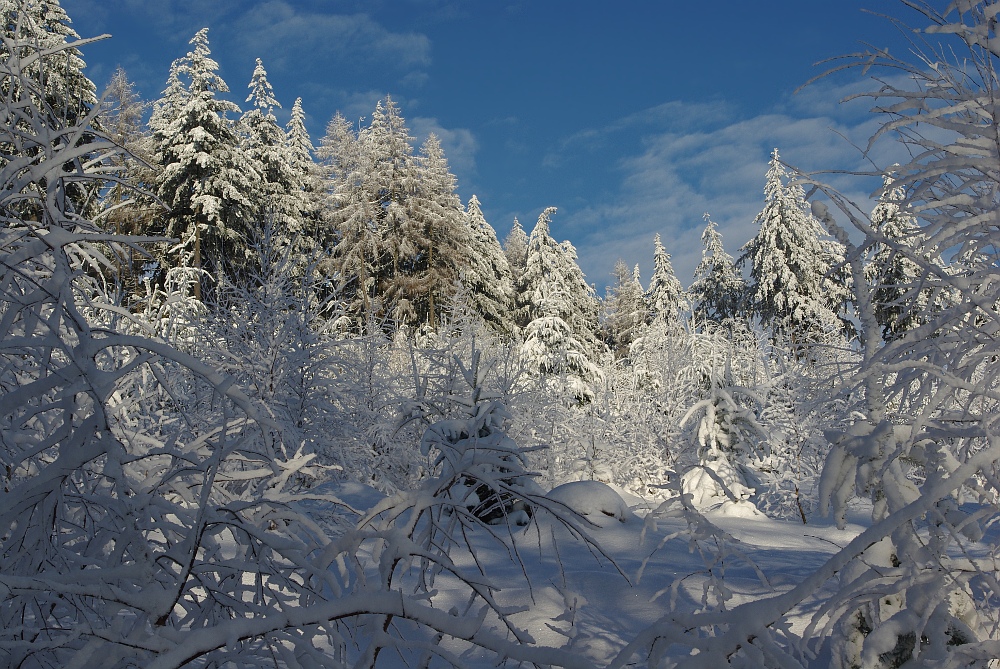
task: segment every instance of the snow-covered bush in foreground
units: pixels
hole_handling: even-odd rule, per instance
[[[174,666],[227,643],[231,653],[258,652],[276,641],[233,631],[218,638],[210,629],[238,613],[244,620],[280,609],[284,602],[307,597],[312,586],[301,575],[305,541],[280,539],[279,528],[291,536],[312,534],[289,510],[286,481],[308,461],[267,438],[265,414],[225,377],[154,335],[156,327],[110,328],[95,324],[115,321],[96,314],[132,318],[109,301],[101,279],[114,268],[98,250],[101,243],[131,243],[135,240],[103,234],[73,211],[66,186],[115,176],[104,169],[116,147],[90,128],[96,111],[67,127],[43,102],[38,83],[24,72],[44,70],[51,52],[5,38],[0,113],[4,118],[0,139],[7,155],[0,167],[0,342],[0,430],[2,434],[3,487],[0,496],[0,663],[9,666],[156,666]]]
[[[995,128],[1000,122],[996,17],[1000,5],[993,0],[951,3],[943,13],[913,3],[930,26],[925,33],[957,36],[964,53],[957,57],[950,46],[925,47],[916,66],[877,52],[863,61],[905,73],[912,86],[885,82],[871,96],[880,108],[891,109],[879,134],[897,133],[914,159],[894,169],[894,183],[904,195],[900,206],[914,216],[915,234],[904,239],[890,237],[833,194],[832,198],[866,236],[866,247],[888,248],[912,264],[910,284],[893,287],[910,301],[897,307],[916,310],[928,294],[950,296],[909,329],[895,332],[882,346],[874,299],[880,287],[861,286],[857,296],[864,322],[866,347],[857,385],[864,390],[863,418],[847,432],[829,435],[833,446],[821,481],[821,499],[843,523],[846,502],[855,494],[870,497],[878,543],[841,573],[842,589],[824,610],[835,624],[835,665],[844,667],[983,666],[1000,655],[1000,592],[995,575],[1000,543],[991,528],[1000,513],[1000,398],[997,335],[1000,331],[1000,270],[997,265],[1000,156]],[[862,248],[852,250],[854,285],[863,284]],[[823,204],[813,207],[836,229]]]

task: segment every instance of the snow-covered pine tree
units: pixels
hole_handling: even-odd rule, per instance
[[[569,309],[562,291],[561,274],[562,262],[558,244],[549,233],[550,218],[556,211],[556,207],[548,207],[541,213],[531,234],[526,248],[524,270],[516,286],[516,295],[515,314],[518,325],[523,327],[539,316],[563,316]]]
[[[525,268],[518,290],[518,318],[526,324],[539,316],[557,316],[563,319],[571,329],[577,339],[586,345],[588,358],[597,352],[597,340],[596,335],[599,307],[595,291],[587,282],[578,264],[575,249],[568,240],[558,244],[550,233],[551,216],[556,212],[556,207],[548,207],[541,213],[529,239]]]
[[[838,330],[841,325],[834,310],[840,306],[837,298],[844,290],[834,291],[826,277],[835,263],[830,251],[829,239],[809,210],[802,187],[796,184],[786,185],[788,175],[775,148],[766,177],[764,207],[754,221],[760,226],[757,235],[742,248],[740,264],[750,263],[750,280],[747,293],[748,309],[774,330],[775,336],[788,337],[796,353],[802,345],[816,341],[826,333]]]
[[[347,318],[354,330],[363,331],[375,318],[377,263],[383,242],[379,232],[375,197],[370,191],[369,155],[363,151],[359,136],[354,130],[351,123],[338,112],[329,122],[317,152],[325,185],[323,218],[329,232],[329,259],[324,261],[320,268],[335,285],[343,300]]]
[[[285,129],[288,161],[294,175],[301,187],[298,216],[301,222],[303,232],[311,239],[314,247],[323,250],[332,239],[323,219],[323,209],[324,187],[321,169],[313,159],[315,149],[305,124],[305,113],[302,106],[302,100],[299,96],[293,104],[289,121]]]
[[[40,85],[28,87],[27,91],[37,105],[46,105],[70,126],[97,106],[96,87],[84,72],[85,66],[81,53],[75,44],[82,44],[70,18],[57,0],[0,0],[0,19],[3,23],[3,33],[9,44],[0,43],[0,57],[7,57],[11,43],[30,44],[37,48],[51,50],[45,58],[29,58],[33,51],[21,46],[22,52],[19,56],[25,57],[23,77],[29,76]],[[76,213],[92,219],[97,213],[96,205],[102,182],[78,180],[67,184],[67,194]],[[18,98],[20,82],[17,78],[8,78],[7,83],[14,88],[3,91],[14,99]],[[28,199],[13,205],[22,208],[34,206]],[[26,217],[37,216],[38,212],[22,211]],[[94,119],[94,126],[99,128],[99,119]],[[4,147],[5,155],[10,151],[10,147]]]
[[[261,59],[257,58],[254,72],[248,86],[250,93],[245,101],[252,105],[241,117],[238,126],[244,155],[255,167],[261,178],[255,185],[254,201],[255,215],[259,222],[266,217],[274,219],[287,243],[302,230],[300,215],[303,186],[298,173],[292,166],[285,133],[279,126],[273,112],[275,107],[282,108],[276,99]]]
[[[178,58],[171,63],[165,87],[161,93],[161,97],[151,103],[152,109],[148,123],[148,129],[151,135],[155,136],[156,131],[166,132],[169,126],[177,120],[187,103],[190,93],[181,78],[181,72],[184,65],[184,58]],[[152,149],[156,144],[151,144]]]
[[[745,281],[737,269],[733,258],[725,251],[721,233],[716,229],[716,225],[706,212],[704,216],[706,226],[701,238],[703,243],[702,258],[695,270],[692,283],[688,291],[691,300],[694,319],[696,324],[708,321],[720,322],[737,317],[740,312],[746,285]]]
[[[593,288],[588,284],[576,261],[575,250],[569,242],[557,243],[549,234],[549,224],[556,209],[550,206],[541,213],[529,239],[526,266],[518,291],[518,317],[523,320],[525,341],[522,350],[531,367],[541,374],[566,375],[572,393],[578,400],[588,400],[592,395],[588,384],[600,377],[600,370],[590,361],[596,356],[598,345],[596,334],[599,304]]]
[[[558,315],[562,308],[561,303],[548,293],[554,293],[559,281],[556,271],[561,265],[559,258],[559,245],[549,233],[549,224],[556,211],[556,207],[547,207],[539,216],[525,250],[524,270],[517,282],[515,298],[515,317],[519,326],[523,327],[541,315]],[[515,227],[508,237],[508,241],[520,226],[515,219]]]
[[[428,323],[432,328],[436,327],[442,308],[447,305],[466,262],[465,254],[469,243],[469,230],[465,220],[465,211],[456,192],[456,180],[450,170],[438,137],[432,132],[422,146],[415,162],[417,173],[417,184],[407,203],[410,225],[415,237],[412,242],[417,252],[400,267],[401,273],[408,276],[404,293],[416,317],[408,325]]]
[[[877,203],[870,216],[873,233],[885,237],[887,242],[875,242],[865,272],[872,291],[872,305],[875,318],[882,330],[882,336],[887,341],[898,338],[903,332],[929,320],[928,309],[933,307],[934,290],[922,286],[923,268],[907,257],[907,250],[911,254],[925,248],[915,216],[905,209],[905,194],[902,188],[894,183],[893,178],[887,174]]]
[[[688,310],[688,301],[682,286],[673,269],[670,258],[661,241],[660,235],[656,234],[654,238],[654,269],[646,295],[650,316],[653,321],[658,319],[669,325],[679,326],[683,314]]]
[[[43,82],[44,101],[51,109],[68,123],[72,123],[86,114],[97,105],[96,87],[84,72],[86,65],[78,48],[66,45],[79,40],[79,36],[72,26],[72,21],[60,4],[59,0],[0,0],[4,34],[9,38],[37,45],[41,49],[59,49],[44,60],[45,69],[43,74],[39,69],[41,60],[28,66],[25,73],[36,77]],[[0,44],[0,53],[7,48]]]
[[[157,184],[157,194],[169,208],[166,215],[165,232],[170,237],[187,238],[188,227],[195,226],[194,263],[196,268],[205,268],[211,271],[226,263],[236,269],[245,262],[248,251],[244,242],[254,207],[252,197],[254,185],[260,178],[255,165],[244,158],[237,135],[226,113],[240,113],[239,107],[233,103],[217,98],[215,94],[229,91],[224,80],[217,74],[218,64],[211,57],[206,28],[199,31],[190,42],[194,47],[185,57],[174,61],[163,98],[150,121],[155,159],[162,169]],[[181,93],[183,77],[188,79],[187,89]]]
[[[417,322],[417,311],[409,300],[411,267],[420,251],[422,231],[408,213],[408,199],[417,191],[419,178],[413,153],[412,138],[397,103],[388,96],[377,103],[370,125],[359,133],[358,139],[365,167],[362,173],[362,188],[371,205],[370,212],[375,216],[369,223],[375,231],[379,242],[374,259],[374,294],[380,301],[382,315],[399,324]]]
[[[528,236],[525,232],[518,219],[515,217],[510,231],[504,241],[503,246],[504,253],[511,271],[512,278],[515,286],[518,285],[524,272],[526,262],[528,242]]]
[[[506,256],[493,229],[485,219],[478,197],[472,195],[466,207],[466,219],[469,231],[469,242],[466,248],[461,281],[469,291],[470,309],[481,316],[488,326],[499,332],[512,332],[516,326],[512,316],[514,295],[513,280]]]
[[[559,244],[562,263],[561,282],[566,292],[570,308],[567,313],[566,321],[575,334],[588,348],[591,359],[596,358],[604,348],[598,336],[600,307],[600,303],[593,285],[587,283],[586,277],[577,261],[578,257],[576,249],[568,239]]]
[[[639,335],[647,320],[649,311],[638,273],[638,265],[631,271],[623,260],[619,258],[612,273],[615,278],[615,284],[607,289],[604,304],[605,317],[604,322],[605,339],[616,359],[627,357],[632,343]]]

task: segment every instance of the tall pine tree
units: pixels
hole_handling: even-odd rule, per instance
[[[465,253],[462,282],[468,292],[471,310],[480,315],[488,326],[497,331],[510,333],[515,327],[512,313],[514,298],[513,280],[506,256],[492,227],[486,221],[478,199],[474,194],[467,203],[466,212],[469,240]]]
[[[329,122],[317,152],[324,181],[326,197],[322,215],[329,233],[330,259],[324,265],[328,278],[335,283],[354,327],[358,329],[375,316],[377,263],[381,246],[376,213],[376,198],[370,187],[369,157],[363,152],[361,143],[351,124],[338,112]]]
[[[788,176],[775,148],[766,177],[764,207],[754,221],[760,226],[756,236],[743,247],[740,263],[750,263],[750,280],[747,294],[749,308],[763,323],[771,326],[776,334],[789,338],[794,348],[818,340],[823,334],[840,328],[840,322],[834,311],[839,305],[836,298],[844,291],[835,291],[827,277],[835,261],[831,253],[831,242],[809,210],[802,188],[795,184],[787,185]]]
[[[245,243],[253,210],[253,186],[260,178],[255,166],[244,158],[236,132],[226,113],[240,113],[238,105],[218,98],[216,94],[227,92],[229,87],[217,73],[218,65],[211,57],[206,28],[199,31],[189,43],[194,47],[184,58],[174,61],[164,96],[150,121],[153,138],[154,158],[161,168],[156,192],[169,209],[166,215],[165,232],[168,236],[191,240],[194,266],[214,271],[228,265],[238,268],[244,265],[248,252]],[[187,89],[182,89],[184,78],[188,80]]]
[[[401,268],[401,278],[406,282],[409,302],[412,314],[410,324],[428,323],[432,327],[436,327],[442,306],[447,305],[455,292],[460,273],[465,263],[464,255],[469,243],[469,230],[465,220],[465,211],[456,192],[456,180],[449,167],[438,137],[432,133],[422,146],[415,163],[417,171],[417,186],[408,201],[409,228],[414,231],[416,252]]]
[[[421,228],[409,215],[408,201],[417,190],[418,176],[413,153],[412,139],[398,105],[389,96],[377,103],[370,125],[361,131],[358,138],[363,164],[362,181],[364,194],[369,202],[368,212],[375,217],[369,223],[376,233],[377,244],[373,261],[374,277],[374,290],[380,304],[380,316],[389,318],[397,324],[416,321],[416,312],[409,300],[413,290],[410,284],[412,265],[420,250]]]
[[[285,133],[279,126],[272,110],[281,107],[267,78],[267,73],[259,57],[249,85],[250,93],[245,101],[252,105],[242,116],[239,123],[243,152],[246,159],[253,164],[260,178],[253,193],[255,214],[258,224],[266,218],[272,218],[283,238],[280,243],[286,243],[301,231],[301,221],[300,216],[303,185],[296,170],[292,166]]]
[[[289,165],[301,189],[298,201],[299,211],[298,216],[301,221],[303,232],[313,240],[313,245],[320,249],[324,248],[331,239],[323,221],[323,205],[324,187],[321,170],[313,158],[315,149],[305,124],[305,113],[302,106],[302,100],[299,96],[293,104],[288,123],[285,129]]]

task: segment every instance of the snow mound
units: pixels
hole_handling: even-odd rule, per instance
[[[754,518],[761,519],[767,517],[754,504],[746,500],[728,500],[719,505],[713,507],[705,514],[711,516],[722,516],[740,518]]]
[[[548,498],[564,505],[573,511],[585,517],[591,522],[602,527],[609,526],[616,521],[624,523],[635,517],[619,493],[606,484],[596,481],[587,480],[569,482],[555,487],[547,494]]]

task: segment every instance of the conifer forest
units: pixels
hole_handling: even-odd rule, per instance
[[[900,144],[909,160],[856,175],[882,183],[869,205],[859,204],[775,149],[761,183],[754,237],[737,249],[706,213],[700,260],[691,278],[673,271],[670,238],[652,237],[653,274],[622,258],[603,295],[581,269],[574,244],[553,237],[556,207],[542,209],[535,221],[488,221],[476,195],[462,202],[441,140],[432,133],[417,147],[398,101],[386,95],[360,124],[334,114],[320,138],[306,130],[308,99],[278,100],[261,56],[242,82],[224,82],[204,28],[172,62],[158,99],[144,101],[121,68],[102,91],[88,76],[84,57],[96,38],[78,35],[59,0],[2,0],[4,26],[0,59],[0,613],[0,667],[24,669],[456,667],[891,669],[1000,668],[1000,0],[901,1],[915,44],[905,56],[871,48],[832,63],[861,82],[878,126],[870,142]]]

